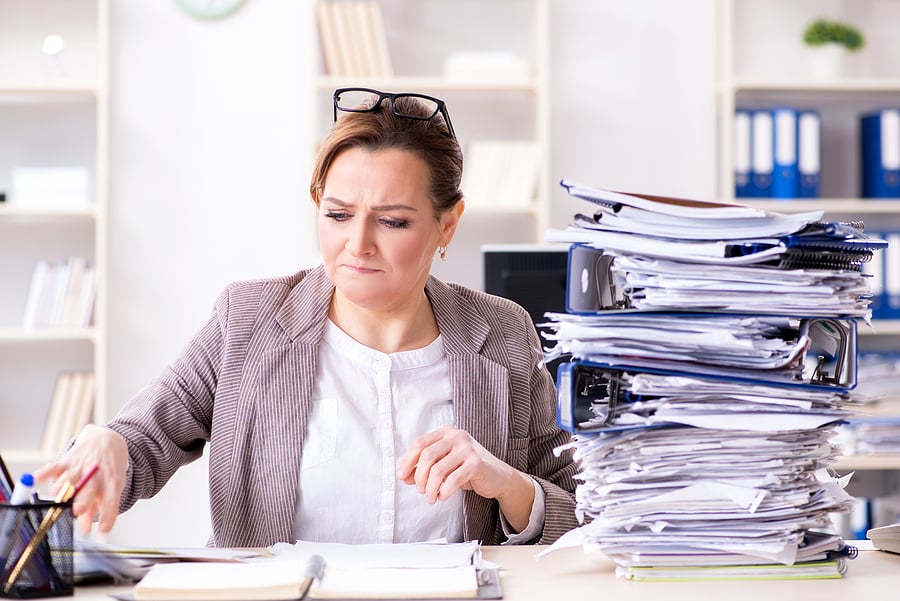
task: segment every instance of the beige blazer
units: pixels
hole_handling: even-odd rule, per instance
[[[198,458],[209,443],[209,489],[212,526],[211,545],[253,547],[291,541],[300,465],[321,340],[333,287],[322,266],[289,276],[235,283],[223,290],[210,317],[171,366],[124,406],[109,425],[128,440],[130,465],[119,511],[156,494],[179,467]],[[573,493],[576,468],[568,452],[556,457],[552,449],[571,440],[555,423],[555,391],[547,370],[536,367],[540,357],[539,339],[525,310],[510,301],[430,278],[426,287],[449,360],[449,372],[458,427],[465,430],[496,457],[536,478],[546,493],[546,521],[539,543],[549,543],[577,525]],[[497,503],[466,490],[464,501],[465,537],[496,545],[503,539]]]

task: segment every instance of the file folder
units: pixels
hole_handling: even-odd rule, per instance
[[[798,120],[797,150],[798,166],[798,178],[797,197],[802,198],[816,198],[820,196],[821,154],[821,121],[819,113],[813,110],[800,110]]]
[[[734,155],[733,159],[735,187],[735,197],[740,198],[749,197],[751,193],[751,112],[745,109],[738,109],[735,114],[734,123]]]
[[[810,225],[799,233],[765,241],[726,244],[725,252],[733,256],[760,255],[760,262],[750,264],[766,266],[774,269],[842,269],[850,271],[861,271],[864,265],[876,258],[875,251],[888,248],[888,240],[867,236],[851,224],[836,222],[823,222]],[[635,310],[625,291],[617,285],[612,269],[616,256],[592,245],[579,243],[571,245],[568,252],[565,311],[574,314],[588,314],[613,310]],[[896,284],[897,305],[900,310],[900,278]],[[900,247],[900,233],[898,233],[896,246]],[[900,275],[900,263],[894,270]]]
[[[885,109],[861,116],[861,154],[862,196],[868,198],[900,198],[900,109]]]
[[[770,378],[765,372],[757,373],[746,369],[718,370],[715,374],[701,366],[677,368],[663,362],[645,361],[631,361],[623,357],[618,363],[583,360],[575,360],[559,365],[557,377],[557,426],[570,433],[592,432],[609,428],[616,416],[618,408],[646,399],[625,389],[622,384],[624,374],[644,373],[733,383],[738,386],[763,386],[779,388],[783,387],[845,395],[857,385],[856,323],[852,320],[816,318],[805,321],[802,327],[804,334],[810,338],[811,344],[806,356],[806,363],[813,366],[803,377],[790,381]],[[618,428],[645,427],[629,424]]]
[[[771,198],[791,199],[798,197],[798,124],[797,113],[794,109],[787,107],[779,107],[772,110],[773,134],[773,166],[771,190]]]
[[[774,135],[773,128],[773,117],[770,110],[755,110],[752,115],[751,135],[752,139],[751,176],[750,197],[770,197],[772,190],[772,180],[774,163],[773,154]]]

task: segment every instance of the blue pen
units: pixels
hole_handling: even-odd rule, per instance
[[[0,532],[0,573],[4,569],[14,545],[25,512],[11,507],[6,510],[6,514]],[[31,473],[24,473],[21,477],[18,485],[13,489],[9,505],[24,505],[30,503],[34,487],[34,479]]]

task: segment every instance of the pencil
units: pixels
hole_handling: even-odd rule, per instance
[[[55,500],[56,505],[48,511],[34,535],[28,543],[14,566],[3,588],[5,594],[9,592],[33,554],[46,536],[49,530],[64,511],[64,507],[58,505],[72,500],[95,473],[98,469],[99,465],[94,465],[78,482],[74,487],[69,481],[63,485]]]

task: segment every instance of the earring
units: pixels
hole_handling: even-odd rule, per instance
[[[439,257],[441,261],[446,261],[447,257],[446,250],[447,252],[447,247],[445,246],[439,246],[438,251]]]

